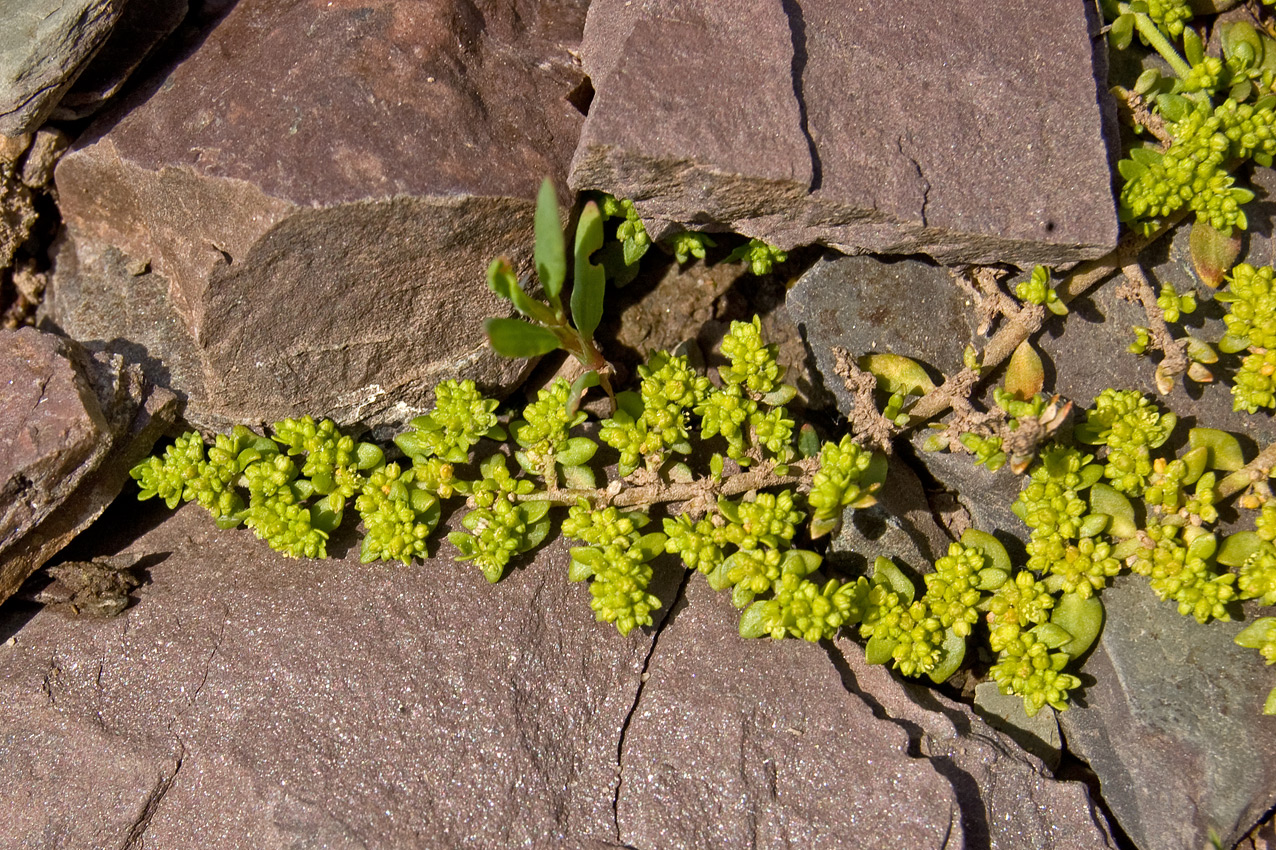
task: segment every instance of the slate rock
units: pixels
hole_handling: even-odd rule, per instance
[[[741,640],[737,633],[738,614],[724,594],[714,594],[700,578],[693,575],[647,663],[648,676],[622,743],[620,792],[616,808],[622,843],[637,847],[904,847],[1094,848],[1113,847],[1082,786],[1050,780],[1037,762],[968,712],[930,695],[926,688],[903,686],[882,668],[868,668],[858,645],[839,640],[835,647],[795,641]]]
[[[283,558],[242,528],[223,532],[194,504],[170,514],[151,503],[118,506],[104,535],[126,543],[126,551],[146,557],[150,582],[134,592],[138,601],[115,620],[67,620],[45,611],[5,608],[7,616],[28,620],[1,652],[0,747],[10,764],[55,764],[0,787],[3,806],[26,805],[23,817],[0,825],[3,846],[121,846],[142,830],[148,843],[171,848],[303,846],[603,846],[616,841],[612,806],[617,784],[617,744],[637,691],[653,635],[638,629],[625,638],[593,618],[586,586],[566,582],[567,547],[560,540],[492,586],[474,566],[439,557],[423,565],[359,564],[357,543],[343,557],[323,561]],[[96,806],[93,817],[74,816]]]
[[[501,359],[487,348],[479,321],[508,309],[484,285],[487,264],[502,253],[524,260],[530,250],[533,201],[542,176],[563,176],[582,118],[566,97],[584,80],[570,54],[583,24],[583,3],[470,4],[439,0],[407,7],[391,3],[332,9],[319,0],[288,4],[241,1],[145,101],[103,119],[60,164],[56,176],[63,212],[75,246],[90,258],[112,246],[165,279],[175,319],[187,339],[174,350],[147,350],[161,364],[195,352],[201,379],[176,388],[188,395],[187,419],[205,427],[267,421],[302,413],[332,416],[342,423],[398,424],[431,405],[431,386],[446,377],[472,377],[491,389],[509,388],[524,372],[524,364]],[[147,330],[128,312],[102,317],[111,334],[72,321],[88,309],[57,292],[53,319],[75,338],[136,340]],[[111,300],[128,302],[130,280],[109,280],[124,292]],[[76,289],[58,271],[52,289]]]
[[[839,637],[834,650],[847,688],[873,703],[877,716],[908,731],[912,751],[929,758],[934,768],[950,782],[961,805],[963,834],[966,847],[1013,848],[1114,848],[1118,846],[1104,816],[1081,783],[1055,780],[1038,757],[1026,753],[1007,735],[989,726],[968,705],[960,704],[915,681],[898,678],[882,666],[867,664],[861,646]]]
[[[175,411],[175,398],[165,391],[148,389],[136,369],[128,369],[121,357],[103,353],[94,361],[75,342],[28,328],[0,331],[0,483],[0,601],[12,594],[24,580],[102,512],[123,486],[129,468],[146,453],[171,421]]]
[[[837,374],[834,347],[844,348],[854,358],[873,353],[893,353],[912,358],[927,366],[936,380],[961,368],[965,345],[974,339],[977,323],[968,296],[949,269],[916,259],[886,260],[866,256],[844,257],[829,253],[816,262],[788,292],[785,305],[800,331],[826,388],[842,412],[853,409],[853,397]]]
[[[1091,44],[1092,21],[1082,3],[1045,8],[1010,0],[993,11],[950,4],[938,12],[930,3],[860,2],[852,14],[833,0],[751,0],[746,9],[685,0],[601,0],[591,5],[581,54],[596,91],[572,166],[571,186],[632,198],[655,236],[679,229],[733,230],[785,248],[817,243],[849,253],[925,253],[943,262],[1065,262],[1104,254],[1115,244],[1117,223],[1111,194],[1101,78]]]
[[[0,19],[6,22],[0,34],[0,135],[15,136],[36,130],[53,110],[62,96],[105,42],[124,6],[123,0],[4,0],[0,5]]]
[[[188,4],[185,0],[127,0],[111,34],[73,85],[60,99],[52,116],[56,120],[79,120],[92,115],[117,93],[133,73],[152,51],[175,31],[187,16]]]
[[[1224,847],[1231,847],[1276,804],[1276,718],[1261,715],[1263,700],[1274,681],[1258,653],[1236,646],[1232,641],[1244,623],[1215,622],[1202,626],[1178,614],[1174,605],[1157,599],[1142,577],[1125,576],[1102,593],[1107,622],[1096,649],[1081,668],[1086,691],[1076,707],[1058,716],[1070,750],[1086,760],[1099,777],[1103,797],[1128,836],[1142,849],[1208,846],[1210,830],[1216,831]]]

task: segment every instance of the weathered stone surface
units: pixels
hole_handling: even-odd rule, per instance
[[[913,358],[928,366],[934,378],[961,369],[964,347],[974,338],[977,324],[968,296],[948,269],[918,260],[885,261],[870,257],[843,257],[830,254],[815,263],[788,293],[786,304],[838,408],[847,413],[853,406],[853,398],[836,373],[834,347],[844,348],[855,358],[872,353],[894,353]]]
[[[37,129],[107,38],[124,5],[121,0],[4,0],[0,5],[0,19],[6,23],[0,31],[0,135],[19,135]]]
[[[712,592],[702,578],[694,575],[647,665],[648,678],[625,735],[621,752],[621,783],[616,810],[621,842],[634,847],[811,848],[879,845],[918,848],[961,847],[959,803],[950,784],[923,759],[910,757],[906,732],[892,724],[875,722],[871,705],[845,689],[824,648],[798,641],[743,641],[737,634],[738,613],[724,595]]]
[[[583,78],[570,56],[584,19],[582,3],[467,4],[438,0],[409,7],[391,3],[336,10],[317,0],[286,4],[243,0],[147,100],[90,135],[58,166],[57,181],[64,213],[75,243],[90,257],[113,245],[167,280],[171,305],[198,360],[201,381],[177,388],[188,394],[187,418],[215,428],[233,421],[266,421],[303,412],[331,415],[343,422],[398,423],[429,405],[435,382],[462,373],[492,387],[508,386],[522,374],[522,364],[503,361],[486,348],[479,321],[504,309],[483,284],[487,265],[497,254],[525,255],[531,240],[532,200],[542,176],[562,176],[582,118],[566,98]],[[54,319],[76,338],[136,338],[146,331],[128,312],[105,317],[111,336],[68,319],[87,310],[57,293]],[[147,353],[162,363],[181,355],[161,348]],[[128,280],[114,280],[120,302],[129,300]]]
[[[113,30],[100,49],[75,82],[59,101],[51,117],[57,120],[78,120],[92,115],[117,93],[130,76],[157,45],[173,33],[187,15],[188,3],[183,0],[127,0]]]
[[[833,0],[754,0],[746,10],[690,0],[601,0],[591,6],[582,53],[596,91],[572,166],[572,187],[604,190],[633,200],[657,236],[673,228],[734,230],[786,248],[816,242],[850,253],[925,253],[943,262],[1063,262],[1104,254],[1115,242],[1117,228],[1088,17],[1084,4],[1055,4],[1048,9],[1020,0],[1006,0],[995,9],[879,0],[858,4],[853,13]]]
[[[625,639],[594,619],[586,586],[565,581],[566,547],[559,541],[493,586],[472,566],[441,558],[424,565],[359,564],[357,543],[338,561],[290,560],[274,554],[244,529],[221,531],[193,504],[158,522],[154,512],[140,521],[153,529],[128,542],[128,551],[148,556],[150,583],[135,592],[138,602],[115,620],[65,619],[9,604],[4,614],[27,621],[0,653],[0,749],[7,764],[24,764],[23,782],[0,783],[0,806],[24,811],[0,824],[0,843],[7,847],[119,847],[144,830],[146,844],[167,847],[590,847],[614,845],[617,745],[634,700],[652,637],[638,629]],[[120,505],[135,521],[145,507]]]
[[[795,641],[741,641],[737,635],[738,614],[724,594],[715,594],[695,575],[660,638],[647,667],[648,677],[623,741],[617,814],[622,842],[635,847],[903,847],[1106,848],[1112,846],[1082,786],[1048,780],[1038,763],[966,710],[938,698],[920,686],[902,685],[883,669],[866,666],[859,646],[842,640],[832,649]]]
[[[836,649],[846,687],[874,703],[876,715],[908,731],[911,750],[929,758],[934,768],[951,783],[961,807],[961,827],[966,847],[1013,848],[1113,848],[1117,845],[1105,820],[1081,783],[1054,781],[1037,758],[1025,753],[1007,736],[991,728],[967,706],[953,702],[921,684],[896,678],[883,667],[866,664],[861,646],[839,638]]]
[[[1263,700],[1273,683],[1271,673],[1257,653],[1237,646],[1231,641],[1243,624],[1215,622],[1204,627],[1178,614],[1173,604],[1159,601],[1142,578],[1128,575],[1102,593],[1108,620],[1098,645],[1081,670],[1088,682],[1081,705],[1059,716],[1068,747],[1089,762],[1101,781],[1103,797],[1127,834],[1142,849],[1208,846],[1210,829],[1216,830],[1225,848],[1240,840],[1276,802],[1276,718],[1261,715]]]
[[[122,357],[105,354],[93,361],[73,342],[26,327],[16,331],[0,331],[0,478],[3,496],[0,506],[0,601],[12,594],[22,581],[100,514],[123,486],[129,467],[145,453],[173,418],[176,399],[165,391],[150,392],[135,369],[126,368]]]

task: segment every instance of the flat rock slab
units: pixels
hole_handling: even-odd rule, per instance
[[[1083,705],[1059,715],[1067,746],[1090,764],[1100,779],[1103,797],[1129,837],[1143,849],[1209,846],[1211,830],[1230,848],[1276,805],[1276,718],[1261,714],[1264,699],[1273,682],[1272,672],[1256,652],[1236,646],[1232,640],[1245,624],[1217,622],[1202,626],[1178,614],[1174,605],[1158,600],[1141,577],[1127,575],[1102,593],[1108,621],[1097,647],[1082,668],[1083,679],[1094,679],[1085,689]]]
[[[487,348],[479,322],[506,309],[484,285],[486,266],[502,252],[521,259],[530,249],[533,199],[543,176],[563,176],[583,117],[567,99],[584,78],[570,54],[583,26],[584,5],[429,2],[334,8],[319,0],[288,4],[241,1],[146,100],[104,120],[59,164],[57,182],[62,210],[74,243],[89,263],[110,246],[126,253],[134,270],[149,269],[161,277],[184,344],[146,350],[153,361],[193,360],[200,378],[177,388],[188,396],[187,419],[210,428],[308,413],[331,415],[343,423],[400,423],[430,405],[432,386],[446,377],[469,376],[492,388],[509,387],[523,374],[523,364],[500,359]],[[150,328],[127,310],[91,316],[60,270],[52,284],[56,320],[75,338],[141,341]],[[131,276],[110,278],[121,303],[131,300]]]
[[[124,6],[125,0],[3,0],[0,4],[0,18],[5,24],[0,30],[0,135],[16,136],[36,130],[54,109],[62,96],[105,42]]]
[[[594,620],[585,586],[566,582],[567,553],[560,542],[494,587],[473,566],[442,560],[406,569],[400,563],[359,566],[357,544],[342,560],[289,560],[272,552],[246,530],[218,531],[202,508],[186,506],[132,543],[128,550],[148,557],[150,582],[135,593],[140,601],[114,621],[67,620],[42,610],[17,630],[15,644],[1,648],[0,752],[24,773],[0,788],[2,806],[24,812],[0,825],[0,843],[7,847],[125,846],[132,835],[168,848],[321,846],[552,847],[614,841],[617,743],[634,700],[652,637],[636,630],[627,639]],[[22,618],[31,612],[12,606],[5,613]]]
[[[30,328],[0,331],[0,601],[13,594],[25,579],[101,513],[123,486],[129,467],[143,456],[172,420],[177,402],[170,392],[148,390],[136,368],[129,369],[119,355],[101,354],[94,360],[76,342]]]
[[[850,9],[835,0],[755,0],[728,8],[701,0],[599,0],[591,5],[582,53],[596,92],[572,165],[571,185],[633,199],[655,235],[682,229],[732,230],[787,248],[816,242],[849,253],[927,254],[942,262],[1060,263],[1102,255],[1115,245],[1117,226],[1100,98],[1104,71],[1095,74],[1091,20],[1083,3],[1041,5],[1021,0],[1002,0],[995,8],[870,0]]]

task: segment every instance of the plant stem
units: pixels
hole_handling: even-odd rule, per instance
[[[1129,3],[1118,3],[1119,14],[1133,14],[1136,28],[1145,41],[1157,51],[1171,67],[1180,79],[1186,79],[1191,72],[1191,67],[1181,56],[1148,15],[1140,12],[1132,12]]]

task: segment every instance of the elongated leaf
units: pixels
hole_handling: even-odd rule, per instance
[[[548,329],[512,318],[491,318],[484,321],[484,329],[488,336],[494,350],[506,357],[528,358],[542,355],[561,347],[558,338]]]
[[[569,416],[575,414],[579,407],[584,394],[588,389],[600,385],[600,377],[596,370],[590,370],[579,376],[571,385],[567,403],[567,411]]]
[[[517,278],[511,265],[505,257],[499,257],[490,264],[487,274],[488,285],[497,295],[508,300],[511,299],[511,289],[517,286]]]
[[[603,224],[601,215],[596,204],[590,201],[582,210],[576,231],[574,279],[571,301],[572,319],[583,340],[589,342],[601,320],[605,287],[605,275],[601,266],[591,263],[590,256],[603,245]]]
[[[559,299],[566,273],[565,244],[560,222],[557,195],[551,179],[546,178],[541,185],[535,215],[535,236],[534,259],[539,280],[552,305],[559,308]]]
[[[1058,648],[1073,658],[1080,656],[1093,644],[1101,632],[1104,620],[1104,608],[1097,595],[1092,595],[1084,598],[1075,592],[1062,594],[1053,610],[1050,622],[1066,630],[1071,637],[1069,641]]]
[[[598,449],[598,444],[586,437],[572,437],[565,441],[562,447],[558,452],[556,458],[557,462],[565,466],[578,466],[588,462]]]
[[[878,353],[865,355],[859,359],[857,365],[877,378],[881,388],[887,392],[923,395],[934,388],[934,383],[921,364],[907,357],[892,353]]]
[[[1240,567],[1252,556],[1257,553],[1263,548],[1264,542],[1257,532],[1251,531],[1240,531],[1225,537],[1217,553],[1217,562],[1230,567]]]
[[[934,668],[928,672],[929,678],[936,683],[942,683],[955,673],[960,667],[965,657],[967,644],[965,638],[956,634],[952,628],[947,628],[945,632],[943,641],[940,648],[940,656]]]

